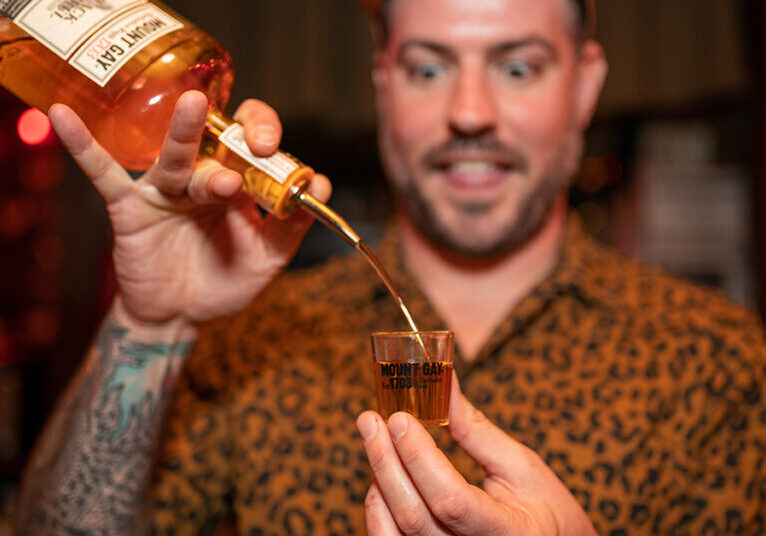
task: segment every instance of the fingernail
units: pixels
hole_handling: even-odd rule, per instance
[[[262,125],[254,128],[253,134],[258,143],[264,145],[274,145],[277,141],[277,133],[275,129],[270,126]]]
[[[220,172],[212,177],[210,181],[210,189],[215,197],[225,200],[229,199],[237,193],[241,188],[241,183],[236,178],[231,175],[229,171]]]
[[[363,441],[365,443],[369,442],[376,434],[377,430],[377,420],[371,415],[362,415],[357,421],[357,426]]]
[[[391,416],[388,422],[388,427],[394,441],[398,440],[406,433],[408,424],[406,415],[402,413],[396,413],[392,416]]]

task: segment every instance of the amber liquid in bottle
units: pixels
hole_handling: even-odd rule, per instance
[[[453,365],[449,362],[416,363],[375,362],[373,366],[376,385],[378,407],[380,415],[386,420],[396,411],[405,411],[410,413],[427,426],[441,426],[449,423],[449,397]]]
[[[214,39],[159,2],[153,0],[152,4],[182,23],[182,27],[144,44],[102,87],[88,78],[4,15],[0,15],[0,84],[30,105],[44,111],[57,102],[67,104],[81,117],[95,137],[123,167],[133,170],[146,170],[152,165],[159,153],[177,99],[184,91],[196,89],[206,94],[211,105],[207,120],[208,132],[201,151],[243,174],[246,190],[262,208],[282,219],[301,207],[340,235],[363,255],[385,283],[413,331],[418,330],[401,296],[380,263],[347,223],[333,211],[307,193],[307,188],[314,171],[286,153],[279,153],[277,157],[295,162],[295,170],[278,180],[246,158],[217,140],[234,122],[222,113],[228,101],[234,77],[230,56]]]
[[[212,38],[186,21],[183,28],[163,36],[148,44],[122,66],[103,88],[93,82],[7,18],[0,16],[0,84],[30,105],[45,112],[55,102],[65,103],[75,110],[98,140],[122,166],[132,170],[146,170],[151,166],[160,150],[176,100],[185,90],[196,89],[206,93],[213,107],[223,108],[228,101],[234,77],[229,54]],[[173,17],[184,20],[174,12]]]

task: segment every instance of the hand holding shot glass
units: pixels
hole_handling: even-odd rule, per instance
[[[379,413],[385,421],[393,414],[399,411],[404,411],[411,414],[426,426],[444,426],[449,424],[449,406],[451,387],[452,370],[453,334],[448,331],[420,331],[416,332],[385,332],[373,333],[371,337],[374,362],[374,377]]]

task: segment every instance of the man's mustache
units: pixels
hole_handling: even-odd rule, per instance
[[[490,134],[479,136],[460,136],[454,135],[444,143],[429,150],[423,157],[424,164],[429,167],[442,167],[449,163],[458,155],[463,156],[467,153],[474,153],[483,158],[488,158],[504,166],[520,172],[527,172],[529,163],[528,159],[522,151],[508,146],[499,141],[496,137]]]

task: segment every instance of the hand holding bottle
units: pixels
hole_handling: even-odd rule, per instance
[[[182,94],[175,107],[170,128],[157,161],[140,179],[134,181],[96,141],[76,114],[65,105],[53,105],[49,112],[53,126],[64,145],[87,175],[105,202],[114,231],[114,259],[122,307],[130,317],[143,323],[160,324],[172,321],[197,322],[235,312],[252,300],[290,260],[313,219],[301,210],[284,221],[270,215],[262,216],[250,197],[242,193],[242,176],[212,160],[197,160],[197,151],[204,128],[208,105],[206,97],[196,90]],[[276,151],[282,133],[277,114],[263,102],[251,100],[242,104],[235,117],[244,124],[249,149],[257,156],[267,156]],[[311,193],[323,201],[330,197],[330,183],[324,176],[318,176],[311,182]]]

